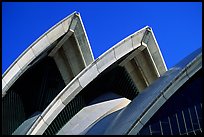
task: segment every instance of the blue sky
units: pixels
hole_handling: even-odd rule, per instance
[[[176,3],[170,2],[127,2],[71,2],[38,2],[40,3],[32,2],[2,2],[2,75],[16,58],[33,42],[40,36],[59,21],[73,12],[76,11],[80,12],[95,59],[118,42],[136,31],[148,25],[152,28],[165,61],[167,68],[171,68],[182,59],[189,54],[200,47],[202,47],[202,2],[174,2]]]

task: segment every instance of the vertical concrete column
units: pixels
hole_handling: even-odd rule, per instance
[[[148,86],[156,79],[157,79],[157,76],[155,72],[153,64],[151,63],[151,59],[147,54],[149,53],[145,52],[148,49],[144,49],[142,52],[138,53],[136,57],[134,59],[135,61],[141,69],[141,71],[143,74]]]
[[[74,78],[72,71],[65,57],[63,56],[65,56],[62,50],[64,49],[60,48],[55,54],[53,57],[57,66],[64,81],[66,85]]]
[[[144,78],[141,73],[141,72],[136,63],[133,58],[132,60],[131,60],[125,64],[125,67],[127,71],[130,75],[133,80],[139,91],[141,91],[147,87],[147,83],[146,85]]]
[[[85,69],[85,63],[83,61],[82,57],[78,48],[79,48],[73,35],[70,37],[71,38],[67,40],[62,47],[64,51],[64,53],[68,62],[69,62],[70,66],[70,68],[71,68],[74,75],[75,77],[84,67]]]

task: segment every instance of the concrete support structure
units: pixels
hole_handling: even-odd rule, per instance
[[[10,66],[3,75],[2,83],[3,83],[2,91],[2,95],[3,97],[6,93],[6,92],[23,73],[28,70],[30,64],[37,58],[38,58],[44,53],[48,50],[53,49],[47,53],[47,54],[55,59],[61,58],[59,62],[56,62],[57,66],[58,64],[60,69],[59,69],[64,78],[63,79],[67,81],[64,83],[68,83],[74,77],[69,74],[63,75],[65,73],[72,73],[70,72],[63,72],[66,71],[62,69],[69,69],[64,67],[68,65],[68,61],[66,58],[60,57],[64,55],[56,55],[60,53],[56,53],[61,47],[65,47],[63,49],[70,46],[70,49],[75,51],[74,55],[70,55],[70,57],[73,56],[77,57],[75,61],[78,61],[79,65],[73,75],[76,76],[79,71],[81,70],[91,63],[94,60],[90,45],[80,16],[78,12],[74,12],[51,28],[41,36],[26,49]],[[61,51],[66,55],[67,50],[63,50],[65,51]],[[61,65],[62,62],[67,62],[62,64]],[[70,42],[67,41],[72,41],[70,45]],[[61,71],[61,66],[63,66]],[[67,66],[70,67],[72,66]]]
[[[90,45],[79,13],[75,12],[58,23],[45,33],[20,55],[3,75],[2,82],[2,99],[5,107],[2,109],[15,111],[16,108],[12,108],[12,103],[20,103],[22,107],[22,119],[16,119],[16,116],[9,118],[4,114],[5,119],[1,120],[17,123],[14,127],[6,127],[3,134],[24,134],[28,135],[73,134],[85,134],[92,129],[96,128],[98,122],[111,116],[113,117],[111,123],[106,125],[101,134],[137,134],[139,131],[156,112],[177,90],[182,85],[202,67],[201,62],[201,53],[193,61],[181,63],[178,67],[168,71],[154,35],[152,29],[147,26],[127,37],[119,42],[108,50],[95,60],[94,60]],[[26,86],[22,88],[22,84],[33,82],[33,87]],[[41,102],[36,105],[32,98],[35,98]],[[30,128],[24,128],[28,122]],[[27,91],[31,92],[32,97],[30,97]],[[23,99],[19,101],[18,95]],[[24,129],[21,133],[18,129]],[[33,74],[39,74],[39,76],[31,75]],[[189,60],[195,57],[194,54]],[[8,101],[14,98],[13,102]],[[35,88],[33,92],[30,88]],[[47,64],[51,66],[46,68]],[[36,116],[36,111],[39,112]]]
[[[152,56],[153,56],[149,50],[153,50],[155,51],[154,56],[155,56],[157,60],[163,60],[162,56],[159,51],[158,45],[151,45],[155,47],[151,49],[148,49],[148,45],[143,42],[144,36],[145,38],[146,31],[150,31],[153,36],[152,30],[149,30],[149,27],[146,27],[131,35],[125,39],[118,43],[102,55],[92,63],[84,69],[74,78],[69,83],[58,95],[48,107],[49,109],[57,100],[61,100],[61,96],[64,96],[65,93],[69,91],[69,96],[65,95],[67,96],[65,97],[70,99],[68,101],[66,98],[66,104],[67,104],[86,87],[92,81],[100,74],[104,72],[107,68],[111,66],[112,64],[117,63],[121,66],[127,66],[125,67],[130,76],[135,78],[134,82],[138,89],[141,91],[147,87],[162,74],[164,74],[160,72],[164,72],[167,70],[164,61],[159,62],[155,62]],[[82,88],[79,89],[77,88],[70,93],[69,88],[74,82],[79,81],[79,86],[80,84]],[[131,62],[134,66],[134,70],[133,68],[131,73],[130,69],[132,69],[125,64],[127,64]],[[45,111],[40,115],[46,115],[47,111]],[[161,71],[158,71],[157,66],[160,66]],[[34,134],[31,130],[27,133],[30,134]],[[61,112],[59,111],[58,110],[56,115],[57,115]],[[52,121],[53,121],[55,117],[51,117]],[[135,73],[137,78],[134,77]],[[139,57],[140,61],[137,61]],[[138,45],[133,45],[134,43]],[[56,109],[58,108],[54,108],[52,109]],[[38,123],[34,123],[34,125],[36,124]],[[139,38],[136,37],[138,36]],[[135,41],[133,42],[130,41]],[[157,58],[162,58],[160,59]]]

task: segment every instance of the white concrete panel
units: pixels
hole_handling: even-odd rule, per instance
[[[142,116],[140,120],[143,125],[145,125],[148,120],[154,115],[161,106],[165,103],[166,99],[162,96],[160,96],[157,100],[146,113]]]
[[[6,94],[5,90],[6,90],[8,89],[3,90],[5,91],[2,90],[2,99]]]
[[[78,130],[78,134],[82,133],[84,131],[90,126],[92,125],[90,124],[93,124],[96,120],[83,119],[85,120],[81,121],[81,123],[79,125]]]
[[[79,124],[78,124],[74,126],[73,126],[71,130],[72,131],[68,131],[70,132],[74,135],[78,135],[80,131],[79,128]]]
[[[155,69],[153,65],[152,64],[150,57],[148,55],[147,50],[142,51],[144,52],[137,53],[139,54],[135,57],[135,62],[136,62],[141,72],[141,74],[142,74],[145,81],[148,86],[157,78],[157,73],[156,75],[154,69],[155,71]],[[143,51],[147,51],[145,52]]]
[[[110,111],[110,108],[105,109],[104,106],[99,106],[101,107],[97,107],[93,112],[93,113],[90,114],[88,118],[90,122],[91,121],[94,122],[96,120],[100,118],[104,115],[105,115],[106,111],[107,113],[109,109]],[[111,106],[111,108],[112,108],[112,107]],[[100,109],[99,110],[99,108],[100,108]]]
[[[87,118],[89,115],[90,114],[86,112],[88,111],[85,111],[87,107],[84,107],[81,111],[80,109],[80,114],[79,112],[78,117],[82,119],[82,120]],[[90,112],[89,110],[88,112]]]
[[[70,18],[69,18],[62,22],[62,25],[65,32],[67,32],[71,22],[72,18],[71,16]]]
[[[82,121],[78,127],[78,131],[77,129],[78,134],[76,135],[79,135],[87,129],[93,122],[91,120],[90,122],[88,118],[87,120]]]
[[[66,123],[64,127],[56,134],[59,135],[72,135],[73,134],[70,129],[74,126],[72,125],[68,122],[69,123]]]
[[[60,98],[62,100],[63,104],[67,105],[81,90],[82,88],[79,83],[78,79],[75,79],[75,80],[65,91]]]
[[[118,45],[114,48],[115,54],[117,61],[119,59],[126,54],[133,50],[132,42],[131,38],[128,38],[128,39],[124,41],[120,44]]]
[[[122,98],[124,99],[120,102],[122,103],[120,103],[109,111],[107,111],[109,112],[105,114],[110,114],[125,107],[132,101],[126,98]]]
[[[153,38],[152,32],[151,30],[151,34],[148,35],[150,35],[149,38],[148,43],[148,47],[150,51],[151,54],[152,52],[152,54],[158,51],[159,50],[157,44],[155,40],[157,40]]]
[[[23,69],[27,66],[25,65],[28,65],[35,57],[35,55],[32,49],[30,49],[17,61],[19,62],[17,62],[20,68]]]
[[[53,57],[57,66],[59,71],[60,71],[60,73],[66,85],[70,82],[73,78],[74,77],[71,69],[68,63],[66,58],[64,56],[63,52],[61,52],[62,49],[60,48],[58,52],[55,53],[54,57]]]
[[[139,47],[132,52],[130,52],[132,53],[127,56],[129,57],[127,57],[122,61],[121,61],[119,65],[121,66],[125,66],[127,62],[131,62],[129,61],[131,60],[140,53],[142,52],[140,51],[142,51],[146,48],[146,44],[144,45],[139,45]],[[143,44],[144,44],[144,43],[143,42]]]
[[[136,135],[140,130],[143,126],[140,122],[137,122],[136,124],[128,134],[129,135]]]
[[[74,31],[77,24],[78,19],[76,18],[74,18],[71,23],[70,28],[71,31]]]
[[[104,109],[106,109],[113,110],[111,109],[116,108],[117,108],[124,105],[126,106],[127,104],[126,103],[130,101],[131,100],[129,100],[125,98],[117,98],[119,99],[115,99],[108,101],[104,102],[108,104],[105,105],[104,103],[104,107],[103,105]]]
[[[7,86],[5,81],[4,80],[3,78],[2,81],[2,93],[6,91],[8,88],[8,86]]]
[[[89,113],[94,112],[96,108],[92,106],[97,106],[97,104],[93,104],[95,105],[90,105],[85,107],[84,109],[83,107],[83,113]]]
[[[93,112],[92,110],[90,114],[90,111],[88,117],[85,117],[81,119],[81,117],[77,116],[80,114],[81,116],[85,114],[86,113],[88,113],[84,111],[80,111],[80,113],[79,113],[69,122],[74,125],[75,125],[75,128],[72,129],[72,133],[76,135],[76,134],[80,134],[82,132],[88,127],[95,121],[103,116],[107,111],[108,110],[106,110],[102,107],[97,106],[93,106],[91,107],[95,107],[97,108],[92,108]],[[73,123],[74,121],[74,124]]]
[[[69,123],[65,123],[67,124],[59,131],[57,135],[71,135],[73,134],[70,129],[72,129],[70,128],[74,126],[69,124],[71,123],[67,122]],[[64,133],[65,134],[63,134],[63,133]]]
[[[193,76],[201,67],[202,69],[202,56],[199,56],[198,59],[193,62],[191,62],[193,63],[189,65],[191,66],[187,65],[186,72],[187,70],[187,76],[188,74],[189,78]]]
[[[73,117],[70,120],[66,125],[62,128],[63,132],[59,132],[59,134],[63,133],[64,132],[66,134],[75,134],[75,135],[79,134],[85,130],[92,124],[97,120],[101,118],[105,115],[110,114],[107,112],[111,112],[110,113],[117,111],[120,106],[120,108],[125,106],[130,102],[128,99],[124,98],[119,98],[121,99],[116,99],[102,102],[85,107],[81,110]],[[114,109],[115,108],[117,109]]]
[[[15,80],[18,75],[21,71],[21,70],[17,63],[16,62],[13,66],[4,77],[3,79],[7,85],[8,87],[10,82],[11,84],[13,81],[14,80]]]
[[[96,64],[91,64],[90,68],[88,68],[88,70],[83,73],[79,78],[80,85],[84,88],[87,84],[91,82],[99,73],[97,69],[97,68]]]
[[[177,92],[177,88],[178,89],[189,79],[187,75],[186,76],[186,72],[184,72],[179,75],[181,76],[177,76],[177,77],[176,81],[174,78],[175,82],[174,80],[172,84],[167,90],[168,91],[164,91],[164,96],[167,100],[168,99],[175,93],[176,90]]]
[[[75,39],[73,42],[70,38],[70,40],[67,40],[62,47],[67,60],[68,60],[69,64],[74,75],[75,77],[84,67],[85,69],[85,62],[83,58],[83,55],[81,53],[80,46],[79,48],[76,42],[75,44]]]
[[[91,123],[88,121],[88,119],[84,121],[80,119],[76,116],[74,117],[79,119],[76,120],[79,121],[75,124],[73,126],[71,122],[70,125],[72,126],[68,129],[67,127],[66,134],[71,134],[69,133],[76,135],[81,134],[79,133],[83,131],[82,126],[82,124],[85,124],[86,125]],[[73,123],[73,120],[72,121]]]
[[[156,53],[151,54],[155,64],[157,68],[160,75],[164,74],[167,70],[165,63],[162,56],[161,55],[159,51],[154,52]]]
[[[82,121],[81,117],[78,117],[78,116],[81,112],[82,111],[79,112],[73,117],[72,118],[69,122],[72,126],[74,126],[78,124],[79,122],[80,124],[81,119]]]
[[[61,111],[65,106],[59,98],[55,103],[50,109],[44,116],[42,116],[45,122],[49,125],[51,124],[51,123],[54,119]]]
[[[56,135],[65,135],[66,133],[65,134],[64,130],[61,129]]]
[[[116,99],[102,102],[89,106],[85,108],[85,112],[89,113],[88,118],[90,121],[94,121],[100,118],[104,115],[108,114],[109,110],[110,111],[119,105],[125,101],[123,100],[128,100],[124,98],[118,98],[120,99]]]
[[[37,40],[37,44],[36,42],[35,45],[31,48],[36,56],[38,55],[45,49],[50,45],[46,35],[43,37],[38,41]]]
[[[65,34],[65,32],[62,24],[60,24],[57,26],[47,34],[48,39],[50,43],[52,43],[64,34]]]
[[[160,75],[156,65],[150,52],[148,48],[145,48],[147,49],[143,51],[146,51],[148,54],[149,60],[151,63],[154,69],[154,71],[156,74],[157,79],[159,76],[160,78]]]
[[[114,54],[114,50],[113,49],[109,51],[100,58],[98,60],[96,64],[99,72],[102,72],[104,70],[116,61],[115,55]]]
[[[127,61],[124,65],[126,69],[129,73],[133,72],[135,69],[131,62],[132,61]]]
[[[162,75],[166,70],[167,72],[167,68],[165,62],[161,53],[161,51],[159,47],[156,39],[154,34],[152,30],[151,31],[150,39],[152,37],[154,44],[155,42],[155,47],[153,47],[152,51],[151,49],[151,54],[155,54],[153,53],[158,52],[159,55],[161,59],[161,61],[163,65],[163,67],[161,73]]]
[[[44,132],[48,127],[48,126],[43,120],[42,118],[37,125],[31,133],[31,135],[42,135]]]
[[[137,33],[131,37],[133,45],[133,49],[134,49],[141,45],[141,43],[145,30]]]
[[[2,90],[6,85],[6,84],[4,80],[2,78]]]

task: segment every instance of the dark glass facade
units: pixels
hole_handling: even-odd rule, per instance
[[[154,115],[144,126],[139,132],[138,135],[195,135],[202,134],[202,125],[203,127],[202,120],[202,88],[203,78],[201,72],[201,70],[200,70],[195,74],[170,97],[167,101]]]
[[[47,58],[43,58],[35,64],[22,75],[8,91],[6,95],[2,100],[2,133],[3,135],[12,134],[24,121],[36,116],[36,113],[42,113],[43,111],[49,104],[65,86],[65,84],[57,68],[53,59],[46,57]]]
[[[108,97],[104,97],[104,94],[109,93],[113,93],[119,96],[122,96],[127,98],[131,100],[135,98],[138,94],[139,93],[134,83],[125,69],[125,68],[117,66],[117,67],[111,69],[102,74],[94,80],[86,87],[70,102],[69,102],[66,106],[52,122],[43,134],[44,135],[52,135],[57,134],[60,129],[77,113],[82,109],[87,106],[91,105],[111,99],[115,99],[118,97],[113,97],[108,94]]]

